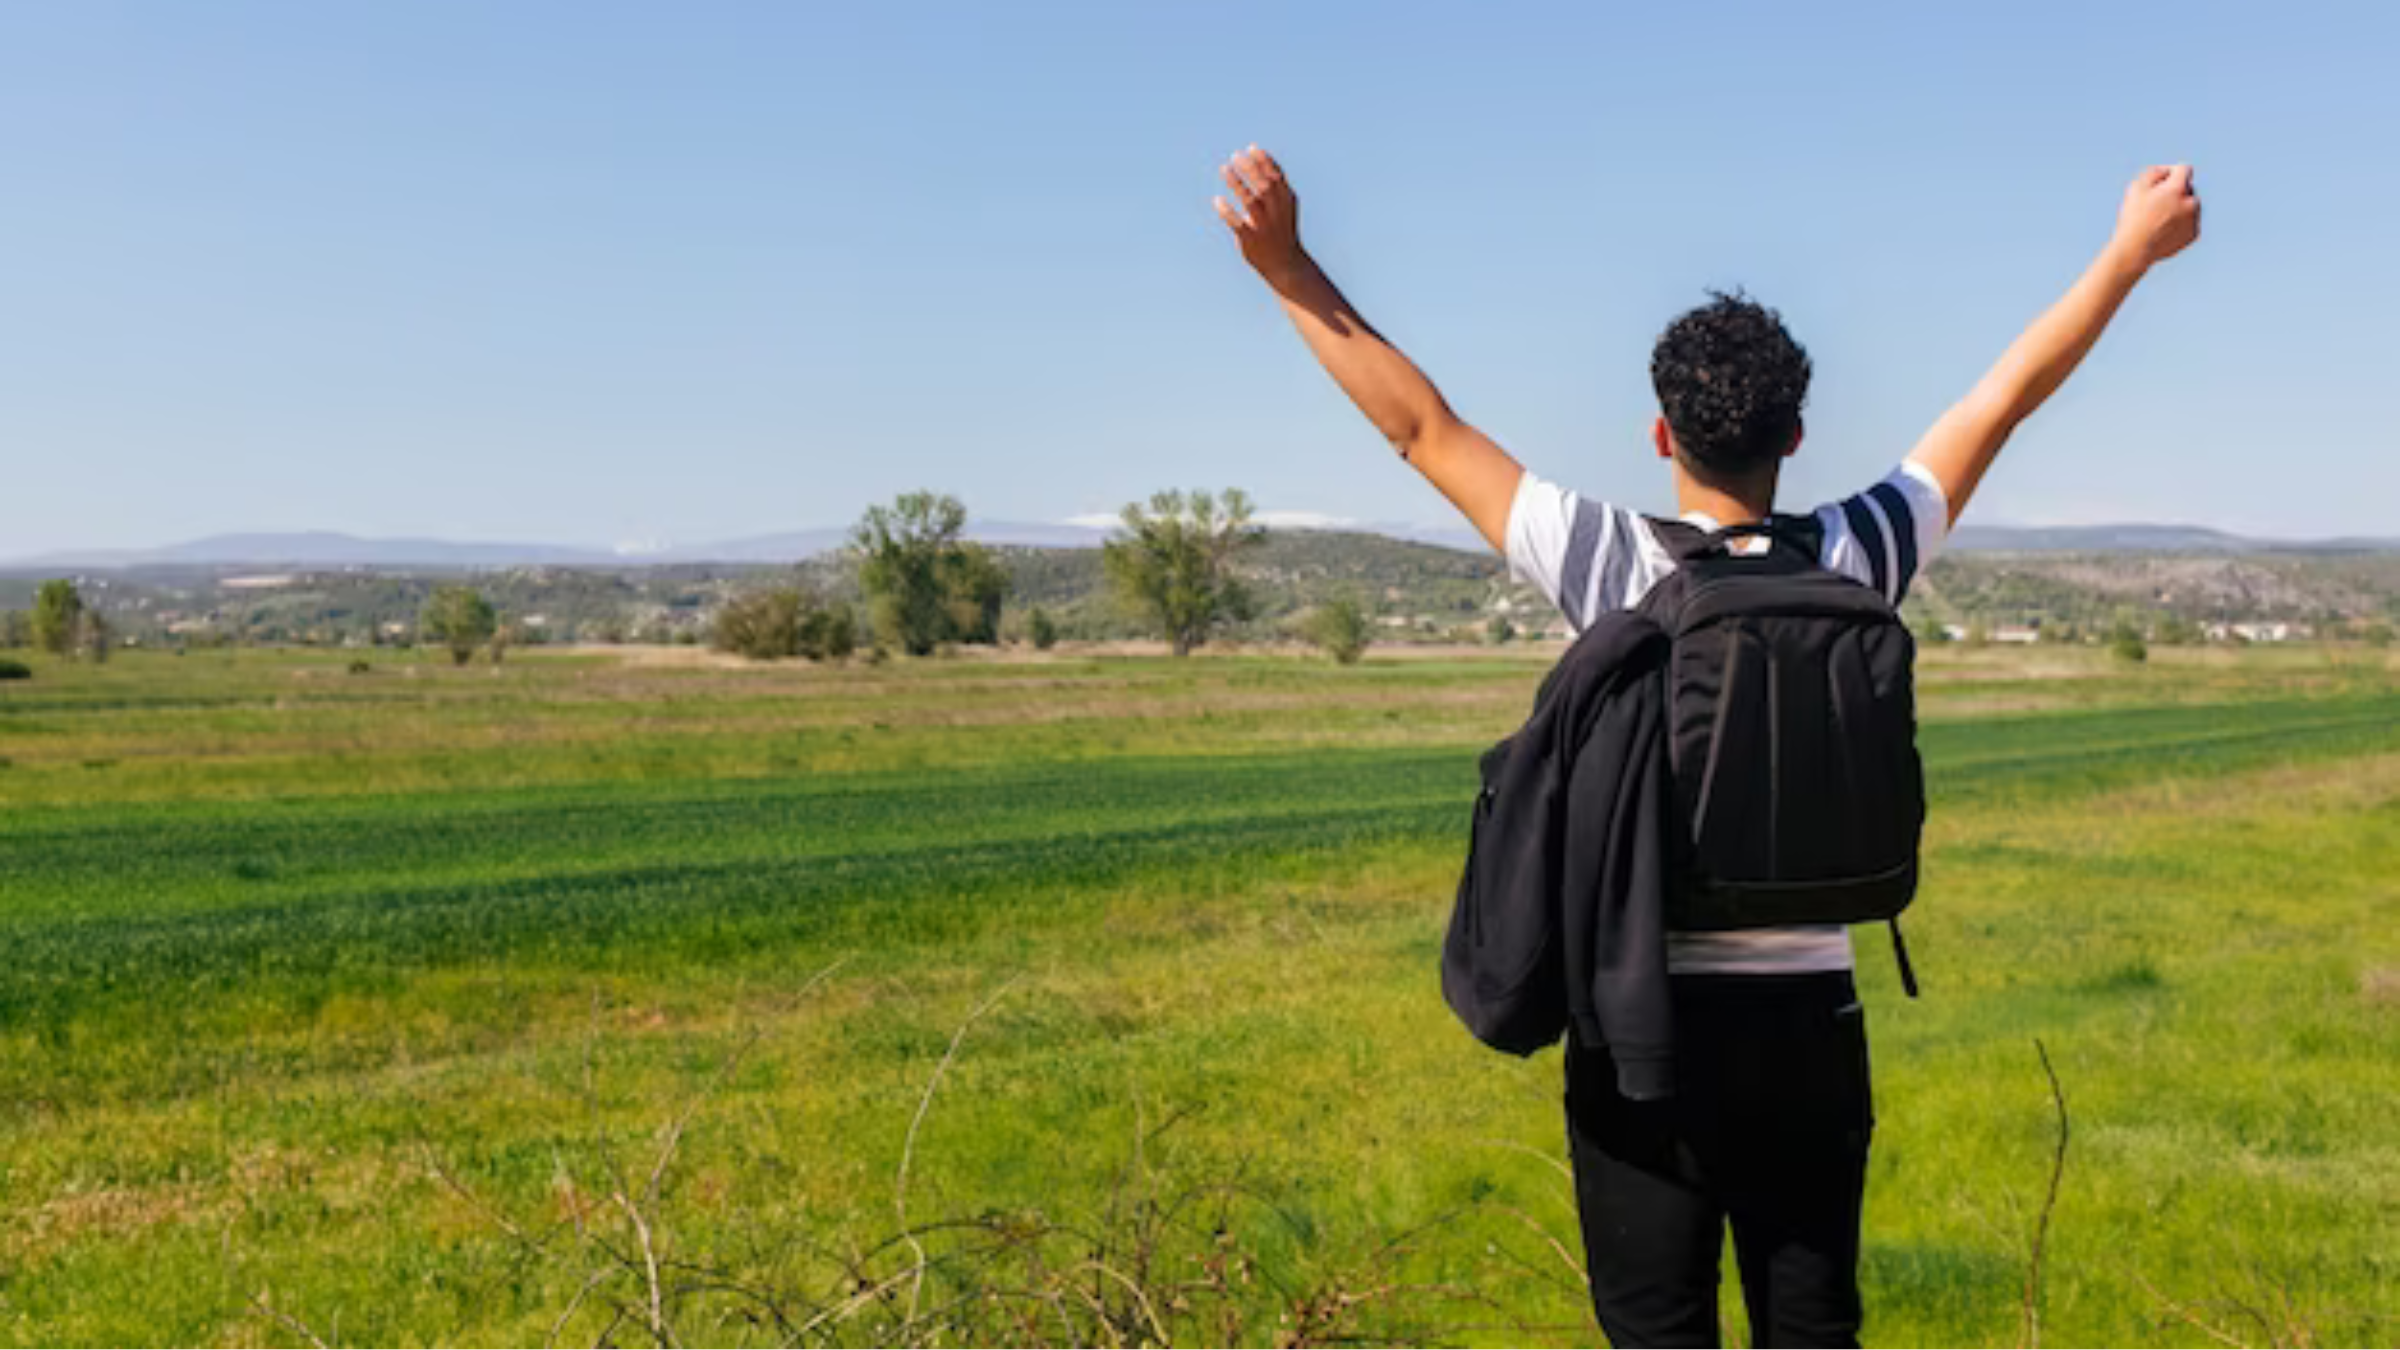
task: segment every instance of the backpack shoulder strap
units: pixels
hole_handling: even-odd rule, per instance
[[[1685,521],[1652,517],[1645,517],[1645,522],[1654,537],[1665,550],[1679,565],[1711,548],[1712,539],[1709,533]]]
[[[1644,518],[1654,537],[1678,565],[1712,553],[1729,552],[1728,545],[1735,539],[1748,536],[1762,536],[1802,554],[1812,563],[1822,562],[1824,527],[1814,514],[1792,516],[1776,514],[1760,522],[1738,524],[1709,532],[1685,521],[1648,517]]]
[[[1778,514],[1769,518],[1768,527],[1775,537],[1803,550],[1811,561],[1822,563],[1824,548],[1824,527],[1822,521],[1813,513],[1795,516]]]

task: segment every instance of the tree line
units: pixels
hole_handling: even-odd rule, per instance
[[[997,645],[1012,585],[1009,568],[995,551],[966,537],[968,510],[955,496],[917,490],[867,510],[849,533],[845,549],[855,564],[859,607],[812,585],[802,575],[732,594],[711,614],[707,637],[719,650],[759,659],[841,660],[863,652],[873,660],[895,651],[921,657],[958,645]],[[1181,658],[1259,612],[1243,576],[1243,559],[1266,539],[1246,492],[1171,489],[1122,508],[1118,533],[1102,545],[1101,572],[1124,613]],[[538,626],[521,631],[472,583],[438,585],[415,613],[414,639],[464,665],[481,652],[497,665],[512,642],[541,640]],[[31,611],[0,612],[0,647],[32,646],[58,654],[106,659],[110,627],[67,580],[45,582]],[[1358,599],[1338,598],[1320,603],[1299,627],[1300,634],[1345,663],[1355,661],[1371,641],[1373,622]],[[1057,617],[1037,605],[1019,612],[1011,630],[1045,650],[1062,636]]]
[[[997,644],[1011,579],[990,549],[964,538],[967,510],[954,496],[918,490],[867,510],[848,540],[869,612],[863,625],[848,605],[795,585],[774,586],[737,597],[719,611],[712,638],[718,649],[763,659],[798,656],[816,660],[843,658],[868,641],[871,655],[892,647],[917,657],[954,645]],[[1240,558],[1264,540],[1249,497],[1237,488],[1221,492],[1169,490],[1122,508],[1120,535],[1103,543],[1103,568],[1118,599],[1180,658],[1203,645],[1228,625],[1251,618],[1255,606],[1240,574]],[[1343,599],[1323,608],[1307,635],[1345,663],[1356,660],[1369,641],[1370,624],[1358,603]],[[1025,634],[1037,648],[1049,649],[1060,635],[1054,618],[1036,605],[1026,616]]]

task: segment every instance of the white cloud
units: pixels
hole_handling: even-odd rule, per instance
[[[1253,519],[1255,523],[1271,528],[1290,529],[1339,530],[1354,528],[1358,523],[1354,519],[1317,512],[1298,510],[1265,510],[1254,512]]]

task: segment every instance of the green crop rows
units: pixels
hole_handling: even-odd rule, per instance
[[[1471,1287],[1508,1316],[1449,1303],[1382,1326],[1458,1340],[1582,1340],[1591,1332],[1533,1228],[1571,1233],[1556,1174],[1555,1065],[1482,1053],[1449,1024],[1431,977],[1479,747],[1520,716],[1542,667],[1528,660],[1373,661],[1353,671],[1266,658],[917,664],[877,671],[645,669],[592,658],[526,658],[502,672],[345,675],[326,661],[247,653],[44,669],[0,699],[0,1339],[24,1342],[293,1340],[259,1300],[361,1341],[509,1342],[545,1335],[576,1292],[574,1274],[527,1262],[426,1160],[501,1204],[544,1207],[595,1128],[646,1139],[748,1033],[758,1045],[694,1126],[665,1199],[691,1252],[863,1241],[891,1227],[895,1170],[933,1070],[948,1074],[911,1159],[928,1214],[1104,1209],[1137,1132],[1177,1121],[1153,1162],[1273,1195],[1272,1217],[1238,1229],[1266,1259],[1330,1280],[1412,1232],[1410,1280]],[[1988,655],[1927,664],[1928,890],[1911,923],[1928,997],[1898,1002],[1882,945],[1862,934],[1859,966],[1877,1021],[1880,1133],[1868,1225],[1872,1338],[1993,1344],[2022,1338],[2022,1284],[2055,1122],[2033,1039],[2059,1063],[2077,1130],[2044,1272],[2044,1333],[2055,1342],[2189,1343],[2235,1321],[2244,1339],[2388,1340],[2400,1331],[2400,1136],[2387,1117],[2400,1081],[2400,697],[2383,671],[2302,653],[2124,671],[2095,662],[2036,680]],[[1279,1297],[1260,1287],[1242,1339],[1267,1336]],[[1000,998],[947,1062],[957,1028],[997,990]]]

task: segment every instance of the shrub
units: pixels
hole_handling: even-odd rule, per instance
[[[798,622],[797,653],[812,661],[847,658],[854,652],[857,642],[857,626],[854,612],[846,602],[808,610]]]
[[[1032,609],[1028,619],[1028,634],[1033,645],[1039,650],[1049,650],[1055,646],[1059,636],[1057,625],[1045,609],[1038,606]]]
[[[806,605],[805,597],[797,589],[786,587],[748,593],[728,601],[717,614],[712,629],[712,645],[718,650],[760,661],[799,655],[801,622]]]
[[[1495,614],[1490,619],[1485,629],[1486,640],[1492,645],[1504,645],[1514,640],[1518,635],[1518,631],[1513,623],[1507,616]]]
[[[33,673],[30,667],[21,662],[8,659],[0,659],[0,680],[21,680],[31,678]]]
[[[1314,645],[1332,655],[1339,664],[1348,665],[1358,661],[1371,640],[1370,622],[1364,610],[1354,599],[1339,598],[1320,606],[1310,620],[1305,631],[1307,639]]]
[[[803,656],[812,661],[848,657],[857,645],[857,623],[848,603],[825,606],[801,588],[783,587],[737,596],[718,611],[710,637],[716,649],[758,660]]]
[[[2139,663],[2147,660],[2147,647],[2139,630],[2128,622],[2119,622],[2111,632],[2109,650],[2116,659],[2130,663]]]
[[[370,663],[362,659],[354,659],[348,663],[347,670],[350,675],[363,675],[371,673],[372,667]]]

